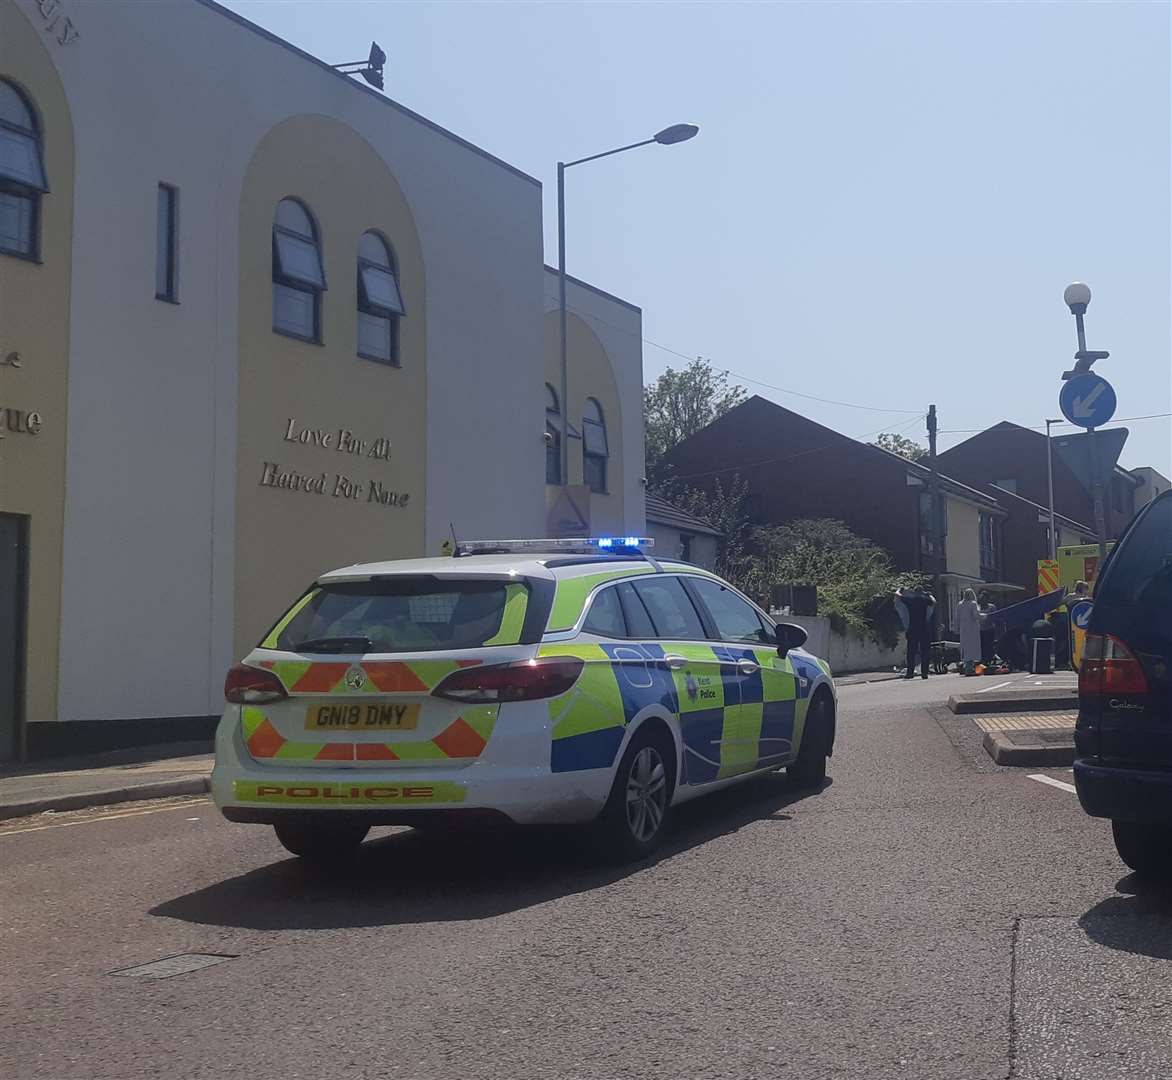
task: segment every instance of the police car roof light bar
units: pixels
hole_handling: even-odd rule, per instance
[[[455,556],[495,553],[512,553],[531,552],[550,553],[559,552],[615,554],[620,555],[644,555],[641,549],[654,547],[654,538],[633,536],[602,536],[596,537],[490,540],[474,540],[460,541],[453,551]]]

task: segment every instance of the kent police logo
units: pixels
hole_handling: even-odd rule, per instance
[[[363,689],[366,683],[366,673],[360,666],[351,666],[345,675],[344,679],[346,686],[353,690],[357,691]]]
[[[693,701],[697,700],[699,690],[697,682],[693,674],[689,672],[686,677],[685,684],[685,688],[688,695],[689,699]]]

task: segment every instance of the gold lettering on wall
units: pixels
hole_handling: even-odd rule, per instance
[[[258,486],[306,494],[325,495],[350,502],[376,504],[390,508],[408,506],[411,493],[398,491],[378,480],[366,480],[341,472],[328,470],[304,472],[275,461],[264,461]],[[282,436],[283,442],[308,448],[342,454],[350,458],[361,457],[390,463],[392,450],[391,439],[386,435],[367,436],[361,435],[348,428],[300,422],[297,418],[288,417]]]

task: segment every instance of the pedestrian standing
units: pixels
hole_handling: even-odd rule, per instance
[[[928,679],[929,661],[929,638],[932,616],[936,602],[934,597],[917,586],[898,589],[895,595],[896,608],[905,629],[907,645],[907,668],[904,679],[913,679],[918,653],[922,679]]]
[[[957,618],[960,637],[962,659],[965,674],[972,674],[977,663],[982,660],[981,621],[979,607],[975,591],[969,587],[963,591],[962,599],[957,608]]]

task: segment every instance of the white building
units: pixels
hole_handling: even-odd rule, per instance
[[[463,538],[543,534],[554,497],[546,492],[544,431],[550,326],[540,182],[208,0],[145,5],[131,0],[0,0],[0,417],[0,756],[7,758],[203,734],[221,708],[222,675],[312,577],[328,567],[366,559],[437,553],[453,526]],[[571,422],[581,430],[591,401],[603,404],[605,480],[593,496],[599,526],[642,530],[641,332],[638,308],[575,282]],[[584,462],[578,448],[569,479],[580,484]]]

